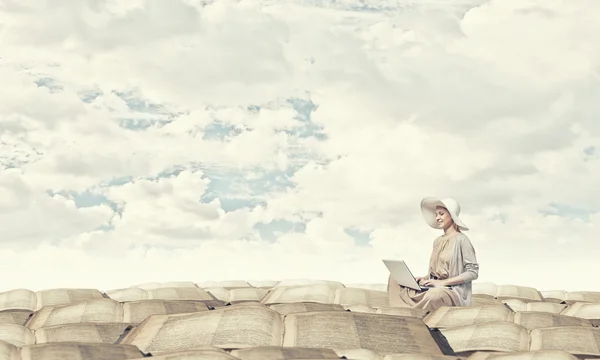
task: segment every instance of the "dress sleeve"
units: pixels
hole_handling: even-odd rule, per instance
[[[479,269],[479,265],[477,261],[475,249],[467,236],[463,234],[463,236],[460,242],[460,249],[462,257],[463,262],[462,267],[462,272],[459,276],[462,278],[465,283],[471,281],[478,279]]]

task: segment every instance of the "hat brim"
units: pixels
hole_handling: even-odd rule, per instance
[[[437,229],[442,229],[439,225],[436,220],[436,208],[439,206],[447,209],[451,217],[456,225],[458,226],[461,231],[468,231],[469,229],[462,221],[458,216],[458,214],[453,213],[443,201],[439,199],[431,197],[427,197],[429,198],[424,198],[421,202],[421,210],[424,218],[427,224],[431,227]]]

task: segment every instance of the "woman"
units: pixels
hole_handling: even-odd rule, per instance
[[[419,291],[401,286],[390,276],[388,282],[388,295],[391,307],[410,307],[429,310],[434,310],[442,306],[467,306],[471,304],[472,287],[471,282],[478,278],[479,267],[477,261],[475,251],[469,239],[463,232],[468,230],[467,226],[459,219],[460,207],[454,199],[439,200],[434,198],[426,198],[421,201],[421,209],[426,222],[432,227],[438,229],[443,229],[444,234],[434,240],[429,267],[429,275],[416,278],[420,286],[436,286],[425,291]]]

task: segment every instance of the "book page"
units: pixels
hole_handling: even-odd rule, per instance
[[[132,328],[131,324],[119,323],[106,323],[102,324],[90,323],[80,323],[78,324],[68,324],[43,327],[36,330],[34,335],[37,344],[47,343],[64,342],[100,343],[113,344],[127,331]]]
[[[421,319],[390,315],[358,313],[335,311],[324,311],[322,312],[299,313],[287,315],[284,319],[285,328],[283,342],[283,346],[300,347],[334,348],[343,349],[362,348],[381,353],[418,353],[443,354],[426,326]]]
[[[269,290],[277,285],[278,281],[274,280],[251,280],[247,282],[252,286],[252,287],[265,289]]]
[[[106,291],[106,295],[111,299],[121,302],[136,301],[148,299],[149,296],[147,291],[143,289],[139,288],[127,288],[123,289],[118,289]]]
[[[252,288],[241,288],[229,290],[229,302],[233,304],[236,303],[246,301],[255,301],[259,302],[265,297],[269,290],[263,289]]]
[[[503,305],[482,305],[484,306],[458,307],[451,307],[445,306],[429,313],[423,320],[430,328],[439,328],[454,327],[477,324],[502,321],[513,321],[514,312]]]
[[[565,301],[568,305],[575,302],[583,302],[600,303],[600,292],[579,291],[577,292],[568,292],[565,297]]]
[[[532,330],[537,328],[561,326],[583,326],[592,327],[591,321],[575,317],[541,312],[533,312],[525,311],[515,313],[514,322],[524,327],[529,330]]]
[[[474,351],[501,351],[505,352],[520,351],[527,351],[529,348],[529,335],[527,329],[519,325],[512,322],[494,322],[458,327],[451,327],[440,330],[445,337],[452,348],[456,353],[460,353]]]
[[[473,282],[472,283],[472,295],[483,295],[489,297],[496,297],[498,291],[498,287],[495,283],[487,282],[481,282],[475,281]]]
[[[363,289],[351,288],[340,288],[336,290],[334,303],[345,306],[352,305],[364,305],[372,308],[379,307],[389,307],[389,301],[387,292]]]
[[[0,324],[9,323],[21,325],[24,325],[28,318],[32,315],[32,311],[28,310],[23,310],[18,309],[14,310],[6,310],[0,311]]]
[[[106,323],[123,322],[123,309],[120,303],[114,300],[103,298],[96,300],[91,300],[77,303],[73,305],[52,306],[44,307],[39,311],[27,322],[26,326],[33,330],[35,330],[43,326],[49,326],[73,323],[91,322],[102,323]]]
[[[179,300],[143,300],[137,301],[127,302],[123,304],[123,322],[135,324],[139,324],[151,315],[158,315],[184,313],[191,313],[209,310],[206,304],[201,301]]]
[[[326,359],[339,359],[339,356],[333,350],[328,349],[293,347],[281,347],[272,346],[268,347],[257,347],[232,350],[230,354],[242,360],[253,360],[276,359]]]
[[[275,311],[262,306],[229,306],[210,311],[206,311],[190,314],[152,315],[124,337],[121,343],[134,345],[144,352],[158,353],[168,351],[173,351],[205,345],[210,345],[222,348],[241,348],[257,346],[281,346],[283,326],[281,315]]]
[[[405,307],[383,307],[375,309],[375,313],[381,314],[392,315],[405,316],[414,317],[422,319],[430,312],[428,310],[420,309]]]
[[[49,289],[36,292],[36,311],[45,306],[52,306],[74,304],[89,300],[100,299],[104,299],[102,293],[96,289]]]
[[[142,358],[143,354],[136,347],[128,345],[100,344],[64,343],[50,343],[46,344],[39,344],[26,346],[21,349],[21,360],[124,360],[129,359]]]
[[[485,295],[473,295],[471,299],[471,306],[490,305],[503,305],[503,303],[501,300]]]
[[[0,360],[21,360],[19,351],[18,347],[15,346],[4,341],[0,340]]]
[[[550,313],[559,314],[566,308],[567,304],[561,304],[549,302],[531,302],[526,304],[526,308],[523,310],[526,311],[547,312]]]
[[[328,285],[321,285],[298,286],[294,287],[277,287],[272,290],[263,298],[261,302],[266,305],[270,305],[278,303],[310,302],[330,304],[335,301],[336,288]]]
[[[0,324],[0,340],[6,342],[15,346],[20,347],[25,345],[34,344],[35,338],[33,332],[28,328],[22,325],[6,323],[7,324]]]
[[[238,302],[233,304],[225,305],[230,308],[233,307],[239,307],[254,306],[258,306],[267,308],[268,307],[259,302],[255,301],[246,301],[242,302]]]
[[[217,299],[227,303],[229,302],[230,292],[230,291],[222,287],[213,287],[209,288],[202,288],[212,295]]]
[[[530,350],[562,350],[575,355],[600,356],[600,328],[577,326],[561,326],[557,327],[550,327],[531,330],[531,343]]]
[[[352,312],[372,313],[376,313],[376,309],[368,306],[366,305],[342,305],[345,310],[348,310]]]
[[[160,288],[148,290],[148,299],[165,300],[193,300],[205,302],[207,306],[212,307],[225,305],[225,302],[219,300],[205,290],[200,288],[184,287],[170,287],[168,288]]]
[[[548,302],[559,303],[565,300],[567,295],[567,291],[563,290],[547,290],[545,291],[540,291],[540,293],[544,299],[544,301]]]
[[[569,305],[563,310],[559,313],[562,315],[573,316],[582,318],[587,319],[600,319],[600,303],[594,303],[576,302]]]
[[[267,306],[276,311],[282,315],[286,315],[294,313],[310,312],[321,311],[345,311],[344,307],[338,304],[330,304],[314,303],[308,302],[309,303],[299,302],[300,303],[277,304]]]
[[[36,309],[37,301],[36,295],[33,291],[26,289],[15,289],[9,291],[0,293],[0,310],[17,309],[31,310],[32,311]]]
[[[525,311],[527,308],[527,303],[519,299],[503,299],[505,300],[501,300],[503,304],[505,304],[509,306],[513,311]]]
[[[526,302],[533,301],[543,301],[541,295],[537,289],[531,287],[527,287],[514,285],[499,285],[496,297],[499,299],[509,299],[509,298],[522,300]]]

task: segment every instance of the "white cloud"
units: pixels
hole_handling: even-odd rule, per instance
[[[594,190],[600,181],[599,71],[600,67],[600,25],[592,19],[600,4],[592,0],[542,3],[522,0],[444,2],[378,1],[374,2],[191,0],[121,2],[111,0],[42,2],[0,0],[0,76],[7,85],[0,88],[0,217],[4,230],[0,246],[0,271],[11,276],[0,289],[75,286],[108,289],[155,281],[310,277],[353,282],[386,282],[387,276],[381,257],[406,258],[417,274],[425,273],[435,231],[424,224],[417,204],[425,196],[455,196],[459,201],[481,264],[480,280],[533,286],[541,289],[594,290],[588,275],[600,271],[594,257],[600,247],[595,239],[600,222],[600,195]]]

